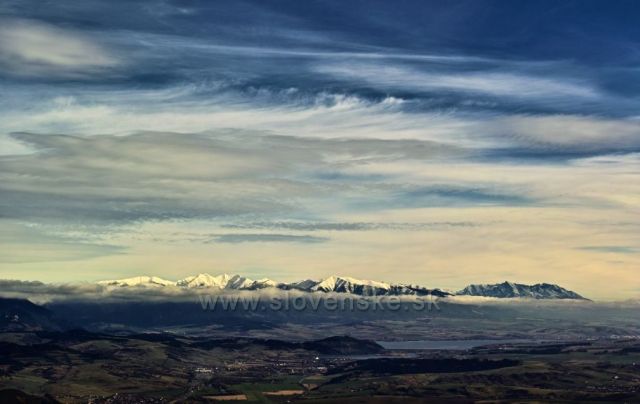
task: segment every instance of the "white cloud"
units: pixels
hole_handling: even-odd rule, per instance
[[[83,36],[73,31],[37,22],[25,20],[1,20],[0,25],[0,69],[19,75],[70,74],[75,75],[113,67],[120,63],[118,59],[108,52],[105,48],[88,37]]]
[[[138,131],[200,132],[218,129],[232,128],[267,133],[318,138],[418,139],[480,150],[493,149],[528,151],[542,155],[547,152],[582,153],[632,151],[640,149],[640,122],[636,119],[621,119],[564,114],[546,115],[503,114],[498,116],[485,113],[437,112],[411,112],[410,101],[392,97],[376,101],[354,96],[323,93],[312,96],[301,95],[294,89],[286,93],[273,94],[266,90],[254,96],[232,91],[220,92],[214,85],[213,94],[205,101],[191,102],[198,89],[192,86],[179,86],[162,90],[134,91],[123,90],[97,94],[88,93],[76,96],[56,96],[46,94],[31,102],[28,107],[20,100],[12,109],[4,112],[5,119],[0,122],[0,133],[27,132],[83,134],[127,134]]]
[[[437,140],[452,143],[473,145],[483,140],[475,136],[469,136],[473,131],[474,120],[445,113],[433,113],[415,114],[403,112],[403,100],[391,97],[376,101],[367,100],[356,96],[322,93],[306,98],[293,93],[285,96],[278,94],[260,94],[260,100],[242,93],[226,92],[213,94],[205,101],[195,103],[189,100],[196,90],[192,87],[175,87],[171,89],[144,92],[128,91],[112,92],[73,98],[51,97],[32,102],[29,109],[23,108],[5,112],[6,120],[0,121],[0,133],[27,132],[82,134],[127,134],[138,131],[200,132],[209,130],[231,128],[275,133],[284,135],[323,138],[357,138]]]
[[[583,149],[587,150],[595,148],[612,149],[632,149],[640,147],[640,121],[631,119],[611,119],[587,116],[559,115],[535,116],[515,115],[496,119],[486,125],[486,131],[498,135],[507,135],[529,144],[543,144],[559,146],[578,146]]]
[[[443,73],[435,71],[425,71],[398,65],[363,63],[337,63],[335,64],[321,64],[315,68],[316,72],[333,76],[340,79],[360,81],[379,88],[415,91],[426,91],[445,90],[468,93],[480,93],[493,96],[504,96],[518,98],[545,98],[574,97],[595,98],[599,95],[596,90],[585,83],[573,82],[566,80],[507,72],[489,72]]]

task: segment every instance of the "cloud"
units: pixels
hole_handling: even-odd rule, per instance
[[[224,224],[220,227],[234,229],[283,229],[301,231],[361,231],[384,230],[421,230],[433,228],[460,227],[471,227],[479,225],[472,222],[440,222],[418,223],[385,223],[363,222],[301,222],[283,221],[281,222],[256,222],[229,224]]]
[[[413,222],[409,224],[392,220],[388,223],[326,220],[338,212],[347,214],[442,207],[504,207],[547,206],[551,204],[631,206],[634,159],[613,160],[603,168],[597,159],[579,160],[572,164],[545,166],[531,164],[460,160],[467,153],[462,149],[419,140],[331,139],[279,136],[240,130],[225,130],[199,134],[148,132],[125,136],[86,136],[14,134],[14,138],[30,147],[32,153],[0,156],[0,211],[5,219],[75,224],[122,224],[150,221],[201,219],[235,220],[233,224],[254,223],[255,228],[276,228],[302,231],[315,230],[419,229],[450,226],[467,220],[443,220],[441,224]],[[591,180],[567,195],[567,187],[576,185],[576,174]],[[620,184],[608,178],[610,173],[619,173]],[[340,173],[328,180],[321,173]],[[597,190],[604,186],[609,190],[605,195]],[[287,217],[289,222],[268,219]],[[541,175],[554,180],[543,181]],[[266,218],[263,224],[255,218]],[[307,220],[296,223],[295,218]]]
[[[602,253],[625,254],[640,254],[640,248],[628,246],[612,245],[606,246],[587,246],[577,247],[577,249],[587,251],[598,252]]]
[[[7,298],[26,298],[38,304],[42,304],[55,300],[70,298],[72,299],[85,297],[98,298],[102,295],[100,292],[102,288],[98,285],[88,284],[62,284],[56,285],[43,283],[38,281],[0,280],[0,296]]]
[[[451,148],[428,142],[411,140],[313,139],[252,134],[239,131],[223,131],[206,134],[143,133],[128,136],[82,136],[15,134],[14,138],[34,148],[35,153],[0,157],[0,190],[3,194],[0,206],[4,218],[82,223],[122,223],[135,221],[225,217],[249,214],[269,214],[308,210],[306,200],[323,199],[326,191],[361,193],[355,180],[332,183],[313,179],[316,171],[339,170],[376,161],[394,161],[406,159],[430,159],[447,153]]]
[[[615,152],[631,152],[640,150],[640,121],[636,119],[611,119],[588,116],[558,115],[537,116],[515,115],[501,117],[483,124],[481,129],[488,136],[493,136],[511,142],[514,155],[530,153],[542,156],[546,153],[552,156],[556,153],[574,154],[609,154]],[[510,144],[506,143],[503,147],[508,150]]]
[[[97,42],[80,33],[39,22],[27,20],[12,20],[2,19],[0,23],[0,69],[15,75],[82,75],[96,73],[108,68],[113,68],[121,63],[118,59]]]
[[[160,90],[138,91],[125,90],[73,97],[63,97],[40,93],[37,100],[22,100],[10,87],[7,95],[14,100],[7,104],[6,118],[0,124],[0,133],[21,132],[65,133],[80,135],[105,133],[128,134],[141,131],[218,132],[232,128],[256,134],[276,134],[289,136],[285,138],[350,139],[346,143],[358,147],[356,139],[366,139],[371,155],[374,159],[379,150],[403,143],[403,149],[398,151],[396,159],[411,155],[419,158],[429,153],[430,158],[473,157],[494,161],[498,159],[547,159],[556,161],[588,156],[640,150],[640,123],[638,119],[569,114],[523,114],[467,113],[456,110],[445,112],[414,110],[417,101],[391,97],[376,100],[336,93],[310,93],[294,88],[289,91],[273,91],[258,87],[251,92],[215,88],[216,83],[201,86],[179,86]],[[9,154],[15,146],[0,137],[0,144],[7,147],[0,154]],[[322,175],[329,179],[337,173],[326,169]],[[385,152],[386,158],[394,158],[394,154]],[[308,139],[308,146],[313,147],[312,141]],[[414,148],[407,147],[413,141]]]
[[[19,298],[28,299],[37,304],[44,304],[53,302],[74,301],[98,301],[102,303],[117,302],[166,301],[197,302],[197,295],[203,291],[191,289],[174,287],[162,288],[111,288],[95,283],[82,282],[68,283],[44,283],[37,281],[6,280],[0,279],[0,296],[7,298]]]
[[[239,243],[252,242],[271,243],[275,242],[282,243],[280,242],[309,243],[320,243],[328,241],[330,238],[305,235],[273,234],[237,234],[234,233],[230,234],[215,235],[214,240],[219,243]]]
[[[33,263],[44,263],[77,261],[126,253],[126,247],[105,243],[93,242],[83,238],[70,237],[65,235],[48,233],[36,225],[32,225],[6,220],[0,220],[0,242],[3,246],[3,252],[0,256],[0,262],[12,264]]]
[[[329,75],[343,80],[361,82],[376,87],[387,89],[410,91],[450,91],[466,93],[476,93],[496,97],[531,98],[541,98],[546,99],[564,97],[597,98],[598,94],[596,90],[586,83],[573,82],[572,80],[536,76],[513,72],[487,71],[469,71],[457,73],[445,72],[434,70],[422,70],[395,64],[335,63],[333,64],[321,64],[314,69],[319,73]]]
[[[637,108],[640,92],[634,23],[629,12],[611,6],[597,9],[607,29],[586,28],[582,20],[592,18],[594,11],[576,4],[552,17],[539,7],[511,7],[505,20],[504,7],[449,7],[436,4],[368,4],[334,7],[286,2],[197,2],[117,1],[117,7],[97,0],[55,2],[57,7],[43,7],[35,0],[1,2],[0,41],[0,220],[11,249],[0,272],[33,279],[64,280],[75,276],[151,270],[165,276],[185,268],[209,270],[212,263],[226,270],[258,269],[304,276],[312,264],[314,274],[331,274],[345,267],[361,274],[463,284],[475,276],[506,272],[535,281],[579,282],[587,295],[620,293],[613,283],[607,291],[597,282],[604,270],[629,290],[637,290],[637,254],[591,254],[574,246],[636,246],[640,131]],[[236,232],[330,237],[316,248],[302,242],[207,243],[213,236]],[[52,264],[43,270],[44,256]],[[469,18],[481,12],[487,18]]]
[[[27,299],[37,304],[73,302],[81,302],[85,303],[94,302],[104,303],[143,302],[181,302],[197,304],[200,309],[201,298],[205,295],[227,297],[241,297],[265,299],[276,298],[280,299],[303,298],[311,299],[315,298],[346,299],[351,300],[360,298],[359,296],[338,292],[323,293],[315,295],[308,292],[297,290],[287,290],[271,287],[255,290],[229,290],[214,288],[187,288],[174,286],[158,287],[113,287],[87,282],[63,283],[45,283],[37,281],[4,280],[0,278],[0,297]],[[413,295],[397,296],[402,301],[413,301],[420,298]],[[385,297],[370,296],[365,299],[370,301],[376,299]]]
[[[619,258],[626,262],[615,264],[603,262],[598,255],[576,252],[575,245],[627,245],[635,239],[634,214],[637,203],[637,157],[614,155],[553,164],[500,161],[471,161],[439,150],[437,143],[408,140],[302,138],[229,130],[204,133],[142,133],[126,136],[79,136],[16,134],[16,138],[31,146],[32,153],[0,157],[0,210],[3,229],[9,221],[38,223],[32,230],[45,235],[64,236],[69,247],[81,240],[96,247],[93,255],[80,260],[50,261],[51,271],[43,271],[41,263],[17,262],[0,265],[3,273],[19,278],[61,281],[75,278],[78,270],[93,278],[110,278],[115,267],[125,274],[144,272],[162,276],[188,275],[181,267],[191,271],[260,269],[265,277],[278,270],[293,279],[328,275],[346,267],[356,276],[459,287],[470,282],[485,282],[504,271],[524,282],[579,283],[573,287],[595,298],[608,294],[589,287],[605,268],[634,286],[637,260],[631,253]],[[302,242],[237,242],[207,243],[215,236],[232,233],[230,227],[242,234],[280,234],[329,238],[323,243],[313,245]],[[36,235],[7,230],[17,257],[24,250],[33,259],[35,248],[42,244]],[[345,173],[328,181],[316,173]],[[126,246],[126,250],[99,249],[101,245]],[[593,225],[604,231],[594,236]],[[575,277],[577,264],[583,276]],[[479,223],[476,227],[456,224]]]
[[[435,141],[444,152],[453,152],[465,146],[473,121],[438,113],[414,114],[403,110],[403,100],[392,97],[374,99],[341,93],[309,92],[294,88],[280,91],[260,87],[240,90],[224,88],[224,84],[207,83],[200,85],[170,87],[160,90],[135,91],[130,89],[94,93],[89,91],[81,96],[62,97],[46,92],[36,99],[21,100],[19,90],[7,92],[18,100],[8,105],[7,119],[0,122],[0,133],[23,132],[62,133],[82,135],[91,134],[127,134],[140,131],[202,132],[212,130],[238,129],[260,133],[270,133],[296,137],[403,140]]]
[[[260,172],[278,170],[274,162],[250,150],[243,153],[239,148],[227,149],[222,145],[198,136],[160,135],[143,135],[127,137],[99,137],[41,136],[24,134],[17,137],[36,146],[41,152],[37,154],[1,160],[3,183],[2,211],[5,216],[17,218],[61,219],[76,222],[117,222],[138,220],[220,216],[279,210],[291,204],[284,199],[278,200],[273,196],[278,192],[294,197],[305,186],[277,179],[260,181],[252,178]]]
[[[454,304],[485,305],[495,305],[515,307],[522,306],[537,307],[535,308],[546,307],[585,307],[583,306],[594,307],[596,304],[600,305],[603,303],[595,303],[590,300],[568,299],[548,299],[550,300],[538,299],[534,301],[529,298],[500,298],[480,296],[471,296],[461,295],[459,296],[448,296],[443,299],[443,301]]]
[[[503,188],[499,190],[489,188],[471,187],[459,186],[438,186],[418,187],[407,190],[399,194],[397,199],[400,204],[405,204],[419,206],[426,204],[442,204],[449,205],[459,203],[463,204],[484,205],[508,205],[512,206],[517,205],[533,204],[535,201],[533,197],[519,193],[509,193]]]

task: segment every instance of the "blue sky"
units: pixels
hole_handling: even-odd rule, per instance
[[[94,280],[124,275],[153,274],[175,279],[196,272],[236,272],[291,280],[338,274],[455,288],[477,281],[556,282],[597,298],[636,297],[639,290],[640,100],[640,6],[635,1],[215,1],[60,1],[45,7],[35,1],[4,1],[0,8],[0,239],[11,248],[0,259],[0,277],[51,281]],[[597,283],[604,277],[617,281],[605,289]]]

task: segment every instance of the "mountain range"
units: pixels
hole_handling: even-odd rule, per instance
[[[509,282],[494,284],[472,284],[457,292],[457,295],[477,296],[501,298],[523,298],[546,299],[586,299],[578,294],[554,284],[540,283],[532,285],[528,285]]]
[[[52,312],[46,308],[35,304],[25,299],[5,298],[0,297],[0,332],[15,332],[48,329],[56,330],[60,328],[59,323],[55,320]]]
[[[138,287],[203,289],[242,290],[258,290],[268,288],[277,288],[283,290],[295,290],[307,292],[323,292],[348,293],[363,296],[391,296],[414,295],[419,296],[432,295],[440,297],[453,296],[476,296],[498,298],[568,299],[586,299],[580,295],[554,284],[542,283],[530,285],[508,282],[493,284],[472,284],[457,292],[451,292],[435,288],[426,288],[421,286],[408,284],[395,284],[370,280],[363,280],[345,276],[332,276],[319,280],[306,280],[288,283],[279,282],[266,278],[255,280],[239,275],[220,274],[215,276],[206,273],[202,273],[176,281],[171,281],[153,276],[139,276],[125,279],[102,281],[97,283],[109,289],[117,288]]]

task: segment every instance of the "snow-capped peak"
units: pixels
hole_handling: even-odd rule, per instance
[[[547,299],[578,299],[585,300],[585,298],[574,292],[563,288],[557,285],[545,283],[541,283],[532,285],[520,284],[506,281],[498,284],[472,284],[457,292],[456,295],[465,295],[504,298],[524,298]]]
[[[226,273],[221,275],[213,276],[206,273],[202,273],[197,275],[188,277],[178,281],[176,284],[178,286],[192,288],[198,287],[209,288],[215,287],[220,288],[225,288],[230,281],[238,275],[232,276]]]
[[[278,282],[275,281],[268,278],[264,278],[254,281],[254,285],[256,286],[259,285],[263,287],[274,287],[278,285]]]
[[[153,276],[138,276],[134,277],[116,280],[111,280],[101,281],[97,283],[104,286],[119,286],[123,287],[130,286],[154,286],[158,287],[171,286],[176,284],[174,282],[157,277]]]
[[[311,288],[311,290],[332,291],[335,289],[336,284],[338,280],[338,276],[331,276],[322,280]]]
[[[254,283],[254,281],[248,278],[239,275],[235,275],[229,279],[225,286],[225,288],[230,289],[245,289],[251,287]]]
[[[422,296],[431,294],[438,296],[465,295],[505,298],[564,299],[585,299],[576,293],[553,284],[543,283],[528,285],[510,282],[504,282],[496,284],[473,284],[455,293],[451,293],[437,289],[429,289],[417,285],[401,284],[391,284],[384,282],[358,279],[347,276],[330,276],[319,281],[309,279],[297,282],[287,283],[280,283],[267,278],[253,280],[244,276],[224,274],[214,276],[206,273],[201,273],[175,282],[152,276],[140,276],[117,280],[101,281],[97,283],[110,289],[118,287],[174,287],[187,289],[212,288],[231,290],[257,290],[267,288],[277,288],[283,290],[297,290],[309,292],[326,292],[346,293],[364,296],[397,295],[415,295]]]
[[[367,280],[358,279],[344,276],[339,278],[350,283],[355,284],[370,286],[383,289],[388,289],[392,286],[389,283],[377,281]]]
[[[351,277],[342,277],[333,275],[320,281],[320,282],[310,288],[311,291],[336,292],[341,292],[354,293],[368,295],[376,295],[387,292],[391,288],[390,284],[382,282],[356,279]]]

